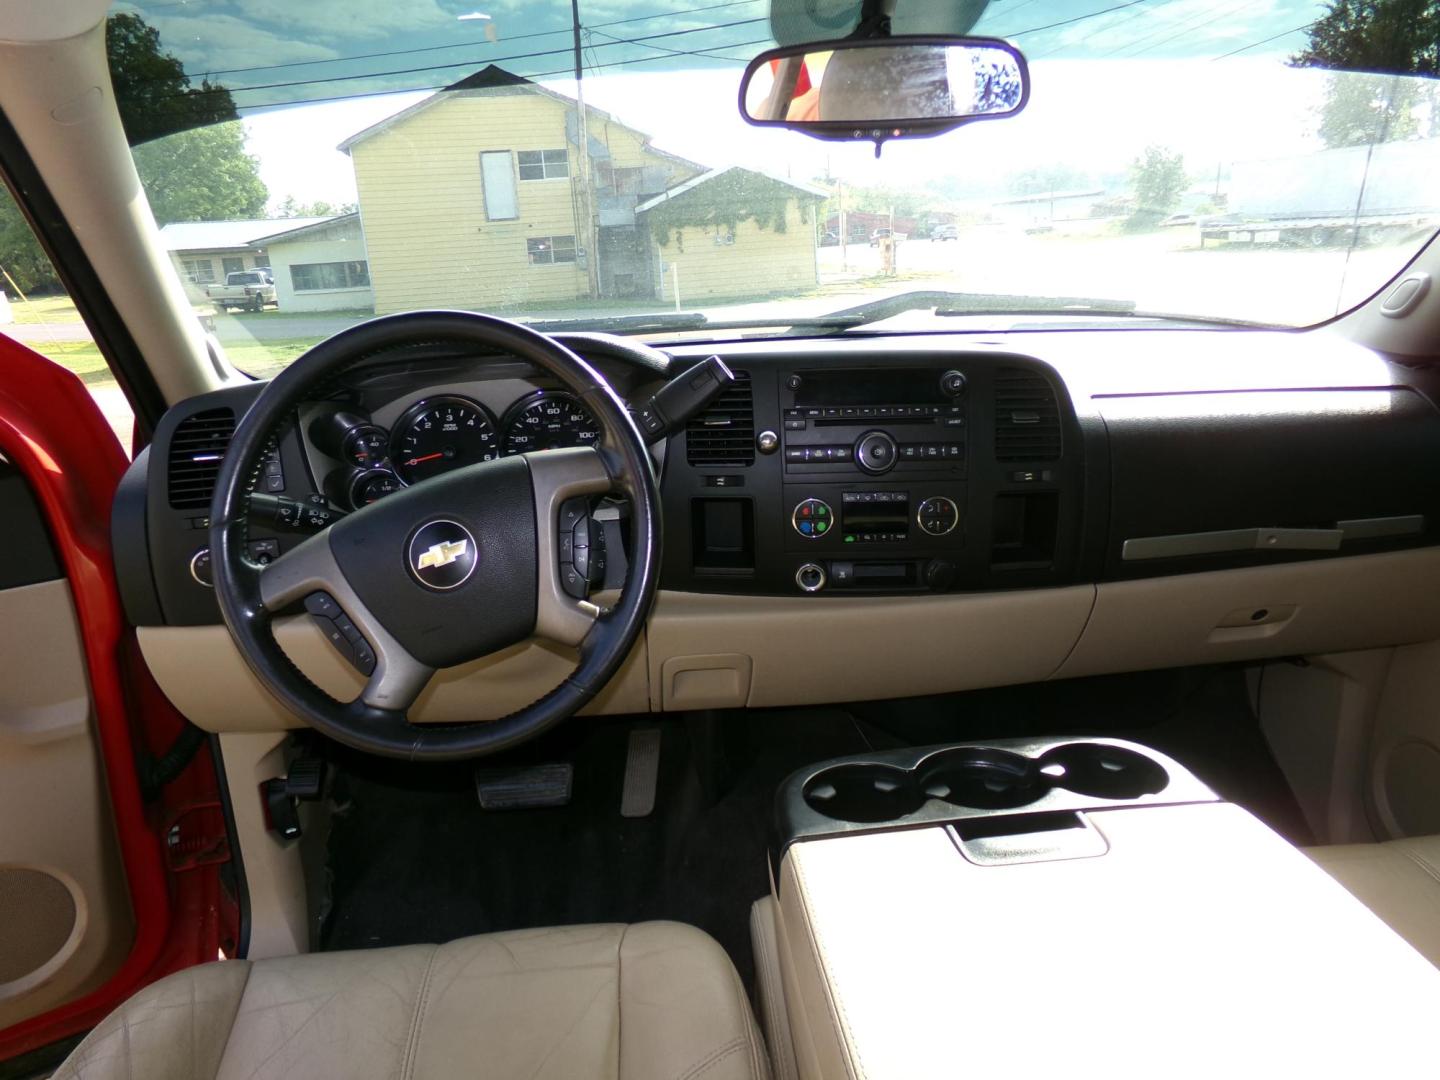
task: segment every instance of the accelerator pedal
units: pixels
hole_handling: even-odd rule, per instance
[[[642,818],[651,814],[655,807],[661,744],[661,731],[657,728],[637,728],[630,731],[620,815],[627,818]]]
[[[478,769],[475,773],[476,790],[482,809],[491,811],[542,808],[564,806],[570,802],[573,785],[573,767],[569,762],[508,769]]]

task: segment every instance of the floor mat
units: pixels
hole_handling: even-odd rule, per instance
[[[485,767],[567,761],[574,765],[573,799],[567,807],[486,812],[478,805],[471,768],[461,765],[409,765],[336,751],[338,804],[327,844],[325,916],[317,936],[323,949],[342,949],[445,940],[495,930],[591,922],[673,919],[697,925],[721,941],[749,986],[754,968],[748,929],[749,905],[769,888],[765,855],[775,789],[796,768],[827,758],[898,746],[1049,734],[1113,735],[1153,746],[1187,765],[1222,796],[1243,805],[1297,845],[1310,841],[1303,819],[1257,728],[1238,667],[1144,673],[822,709],[756,710],[704,716],[577,720],[501,759],[486,759]],[[655,812],[640,820],[620,816],[628,733],[636,726],[660,728],[662,748]]]
[[[469,767],[404,765],[357,755],[338,755],[337,809],[328,841],[328,915],[320,931],[321,947],[339,949],[434,941],[505,929],[592,922],[674,919],[698,926],[718,938],[749,986],[754,968],[748,929],[749,906],[770,888],[764,855],[774,790],[791,771],[818,759],[863,751],[867,745],[848,712],[828,709],[747,712],[709,723],[676,719],[578,720],[513,755],[484,764],[571,761],[575,770],[572,802],[561,808],[486,812],[478,804]],[[655,813],[641,820],[620,817],[625,757],[630,729],[636,726],[661,728],[662,751]]]

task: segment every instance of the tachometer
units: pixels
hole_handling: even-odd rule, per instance
[[[540,391],[517,402],[508,412],[505,419],[503,451],[506,456],[541,450],[592,445],[600,440],[599,424],[587,408],[571,394],[557,391]]]
[[[473,463],[490,460],[499,455],[496,423],[483,405],[463,397],[438,397],[419,402],[405,413],[395,425],[391,446],[391,465],[404,484],[412,484]]]

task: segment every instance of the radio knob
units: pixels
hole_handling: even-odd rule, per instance
[[[895,465],[897,450],[895,442],[888,433],[881,431],[871,431],[862,436],[856,445],[854,454],[857,465],[866,473],[879,474],[886,472]]]
[[[940,379],[940,388],[943,394],[950,397],[958,397],[964,392],[967,380],[962,372],[952,369],[944,373]]]

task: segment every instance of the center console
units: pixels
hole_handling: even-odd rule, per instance
[[[667,586],[688,591],[812,595],[838,592],[895,594],[1068,583],[1076,574],[1083,494],[1083,439],[1060,382],[1027,358],[953,357],[878,360],[874,365],[773,363],[760,356],[737,363],[738,388],[688,426],[683,451],[666,459]]]
[[[772,847],[778,961],[800,1076],[887,1078],[962,1075],[1259,1076],[1402,1075],[1429,1066],[1433,1017],[1440,1004],[1440,973],[1311,861],[1239,807],[1224,802],[1175,761],[1140,745],[1108,739],[1048,739],[901,750],[821,763],[792,776],[779,792]]]

